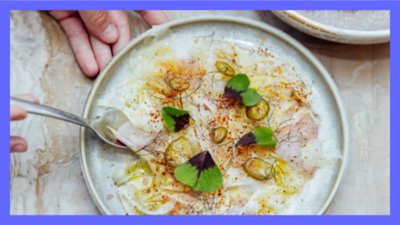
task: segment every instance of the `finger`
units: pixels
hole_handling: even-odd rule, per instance
[[[13,152],[22,152],[26,151],[28,146],[25,140],[22,138],[18,136],[11,136],[10,139],[10,151]]]
[[[118,31],[116,27],[112,22],[108,11],[94,10],[92,10],[87,11],[79,11],[79,13],[84,23],[89,31],[96,37],[100,40],[109,44],[113,44],[117,41],[119,36]]]
[[[26,110],[18,106],[14,105],[10,106],[10,120],[21,120],[25,118],[26,118],[27,114]],[[40,101],[36,97],[30,94],[22,94],[14,96],[17,98],[29,101],[34,103],[38,103]]]
[[[15,105],[11,105],[10,108],[10,120],[21,120],[26,118],[27,114],[26,110],[24,110],[24,109],[20,107]]]
[[[90,42],[91,42],[95,58],[99,67],[99,71],[102,71],[108,63],[112,58],[111,47],[107,44],[103,42],[102,42],[92,35],[90,35]]]
[[[56,20],[60,21],[69,17],[73,16],[77,14],[77,11],[61,10],[53,10],[49,12],[51,16],[53,16]]]
[[[14,97],[25,100],[35,103],[39,103],[39,102],[38,98],[30,94],[21,94],[14,96]]]
[[[78,17],[74,16],[75,17],[69,17],[59,22],[65,31],[69,39],[70,43],[75,55],[79,65],[85,74],[89,77],[93,77],[98,74],[99,70],[89,39],[89,37],[86,31],[82,22]]]
[[[110,11],[110,15],[112,20],[117,27],[119,35],[118,41],[113,45],[113,55],[117,54],[120,50],[128,44],[131,38],[131,29],[129,21],[127,12],[123,11],[115,10],[117,11]]]
[[[162,11],[156,11],[140,10],[135,11],[141,15],[141,16],[146,22],[147,23],[152,26],[154,25],[158,25],[166,22],[169,20],[168,16]]]

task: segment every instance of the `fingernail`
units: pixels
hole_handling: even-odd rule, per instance
[[[21,144],[15,144],[17,145],[13,146],[13,150],[18,152],[22,152],[26,150],[25,145]]]
[[[117,31],[116,27],[112,24],[109,24],[103,32],[103,36],[107,39],[109,40],[113,40],[117,38]]]

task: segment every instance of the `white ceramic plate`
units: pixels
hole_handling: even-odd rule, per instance
[[[286,34],[268,25],[248,19],[234,17],[213,17],[207,16],[173,21],[150,30],[134,39],[122,52],[117,55],[97,79],[88,98],[84,113],[84,118],[93,118],[102,114],[106,109],[99,104],[106,99],[116,99],[108,94],[125,80],[135,75],[129,72],[130,63],[134,58],[139,56],[150,46],[156,45],[160,40],[167,41],[171,40],[170,47],[180,48],[184,53],[185,49],[181,46],[190,46],[190,43],[183,43],[191,40],[191,37],[209,37],[226,40],[235,43],[245,44],[251,47],[258,48],[262,47],[267,49],[282,60],[295,67],[306,83],[312,86],[314,98],[313,104],[316,112],[321,116],[320,133],[320,138],[323,142],[325,154],[336,156],[335,160],[331,160],[328,164],[317,172],[312,180],[308,182],[302,204],[294,205],[290,214],[321,214],[326,210],[336,191],[342,176],[347,156],[348,129],[343,106],[336,87],[330,75],[317,59],[302,45]],[[83,128],[81,132],[81,159],[83,174],[92,197],[101,212],[105,214],[126,214],[118,198],[111,176],[115,170],[128,164],[135,156],[131,152],[112,148],[103,144],[92,138],[89,132]],[[139,63],[146,65],[145,61]],[[165,32],[168,28],[169,32]]]
[[[327,40],[335,42],[354,44],[372,44],[389,42],[390,38],[390,12],[381,10],[310,10],[306,11],[298,10],[288,10],[284,11],[271,11],[279,18],[295,28],[310,35]]]

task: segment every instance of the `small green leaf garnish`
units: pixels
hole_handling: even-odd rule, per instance
[[[236,99],[241,100],[242,100],[242,96],[240,94],[248,89],[250,82],[246,74],[238,74],[229,80],[226,85],[225,88],[223,97]]]
[[[249,88],[250,82],[249,78],[244,74],[238,74],[229,80],[226,85],[226,88],[228,88],[232,89],[237,92],[241,92],[240,93],[245,91]]]
[[[242,103],[246,106],[252,106],[256,105],[260,102],[261,98],[262,97],[258,94],[256,90],[251,88],[240,94],[242,98]]]
[[[188,111],[178,109],[171,107],[163,107],[162,110],[162,117],[165,125],[170,132],[177,132],[185,128],[189,125],[190,116]]]
[[[246,106],[252,106],[256,105],[260,102],[261,98],[261,97],[257,92],[255,89],[249,89],[250,81],[246,74],[238,74],[229,80],[226,85],[225,88],[223,97],[236,99],[241,100],[242,103]]]
[[[198,173],[197,168],[193,166],[189,163],[188,162],[180,165],[175,168],[174,173],[175,178],[180,182],[188,186],[193,187],[196,185],[198,177]]]
[[[238,141],[236,145],[248,145],[255,144],[260,146],[269,147],[275,147],[277,142],[274,138],[274,133],[270,128],[264,127],[259,127],[246,134]]]
[[[219,169],[215,163],[211,155],[208,151],[203,151],[198,154],[192,157],[188,162],[181,164],[175,168],[174,173],[175,178],[181,183],[191,187],[193,190],[201,192],[214,192],[218,190],[221,186],[223,182],[223,177]]]

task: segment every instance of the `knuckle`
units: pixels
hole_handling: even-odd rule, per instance
[[[105,25],[107,21],[107,15],[105,11],[96,10],[93,14],[93,16],[91,18],[93,25],[100,26]]]

